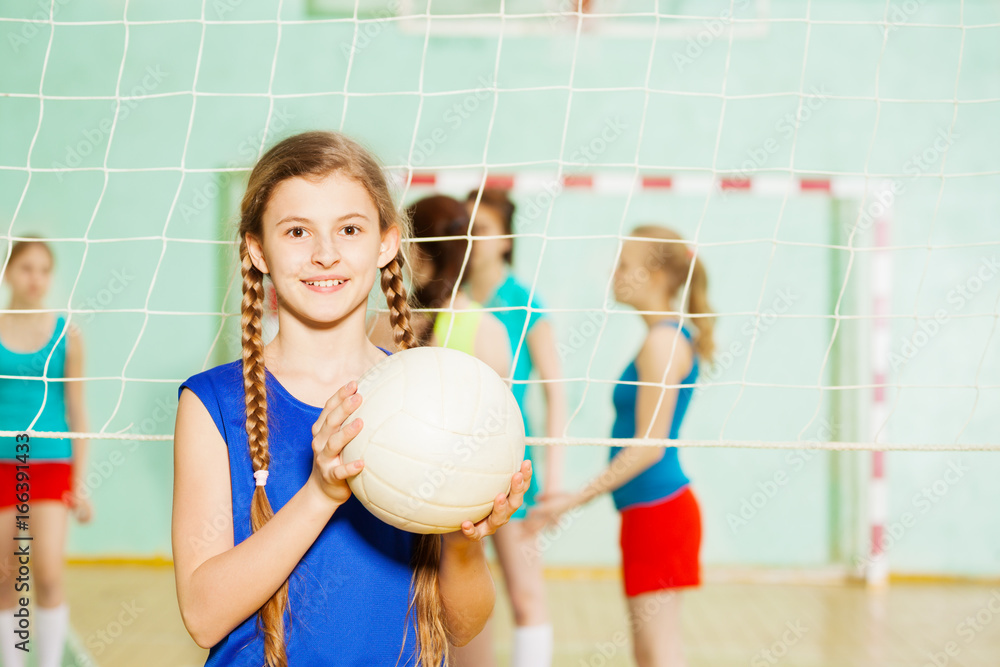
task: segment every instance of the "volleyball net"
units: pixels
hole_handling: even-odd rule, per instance
[[[1000,450],[995,410],[1000,394],[997,165],[983,140],[1000,100],[990,59],[1000,25],[986,3],[724,1],[685,3],[599,1],[506,2],[324,0],[266,5],[229,0],[164,7],[126,1],[93,8],[52,0],[5,10],[0,22],[10,56],[0,86],[0,114],[10,121],[0,170],[8,244],[41,232],[56,250],[58,279],[49,308],[79,327],[88,346],[87,378],[38,377],[46,386],[83,380],[94,394],[89,432],[36,432],[34,422],[1,434],[139,441],[171,441],[173,393],[187,375],[238,356],[239,288],[233,220],[249,168],[279,138],[306,129],[339,129],[374,149],[391,173],[401,207],[433,191],[462,198],[486,186],[508,188],[516,205],[514,270],[554,327],[570,415],[562,436],[531,438],[533,444],[632,444],[804,450]],[[718,356],[702,373],[681,439],[609,440],[610,393],[643,336],[637,313],[613,303],[612,274],[624,240],[639,223],[661,223],[677,229],[708,271]],[[532,420],[542,423],[541,380],[528,379]],[[513,356],[527,354],[524,332]]]

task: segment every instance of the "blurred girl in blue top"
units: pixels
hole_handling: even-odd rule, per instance
[[[195,375],[181,385],[175,433],[173,552],[180,610],[187,629],[200,646],[212,649],[207,664],[228,667],[295,667],[397,665],[401,667],[439,667],[448,658],[449,644],[462,645],[481,630],[494,604],[494,588],[481,543],[519,507],[530,482],[530,462],[512,476],[510,494],[497,496],[491,516],[451,534],[415,536],[382,523],[353,498],[346,480],[361,471],[364,461],[342,464],[340,451],[364,427],[360,419],[346,420],[362,403],[355,380],[386,356],[364,334],[368,298],[377,276],[386,298],[398,348],[416,345],[403,280],[404,256],[400,249],[409,223],[396,207],[377,160],[357,143],[336,132],[308,132],[280,141],[254,165],[242,203],[238,235],[243,282],[241,359]],[[261,330],[265,275],[277,294],[278,333],[265,347]]]
[[[0,551],[0,650],[4,667],[24,667],[26,653],[15,648],[14,613],[17,598],[25,595],[16,591],[12,577],[19,570],[15,552],[15,513],[26,492],[29,496],[32,576],[35,608],[30,614],[35,632],[29,645],[36,654],[39,667],[61,666],[69,620],[63,585],[63,574],[68,515],[71,509],[80,523],[89,521],[92,513],[88,495],[83,487],[87,445],[85,440],[34,437],[21,445],[13,436],[0,438],[0,535],[4,547]],[[18,240],[11,248],[4,278],[10,289],[9,311],[0,316],[0,377],[0,403],[0,431],[25,431],[34,420],[33,431],[87,431],[83,381],[83,349],[81,333],[62,316],[45,310],[44,300],[50,287],[54,262],[53,252],[43,240]]]
[[[532,297],[530,289],[515,278],[512,272],[514,245],[512,236],[515,207],[505,190],[492,188],[469,192],[466,204],[472,219],[473,247],[467,268],[468,276],[464,287],[473,301],[480,303],[504,324],[516,364],[512,373],[512,390],[525,419],[525,434],[531,435],[525,401],[528,379],[536,369],[546,398],[546,436],[562,438],[566,419],[566,400],[562,384],[560,362],[553,330],[536,295]],[[546,601],[541,554],[536,545],[539,521],[512,521],[496,533],[493,540],[503,572],[515,622],[511,662],[512,667],[548,667],[552,661],[553,639]],[[466,647],[456,653],[456,667],[490,667],[496,664],[490,626]],[[547,446],[543,489],[547,493],[561,489],[562,448]],[[538,492],[533,486],[526,495],[524,507],[512,519],[524,519]],[[535,460],[540,450],[529,447],[525,458]]]
[[[630,611],[635,659],[640,667],[681,666],[685,664],[681,640],[679,589],[700,584],[701,517],[697,501],[680,465],[676,447],[611,447],[610,464],[580,491],[542,500],[536,509],[540,517],[550,520],[609,491],[621,515],[621,546],[625,593]],[[642,312],[648,332],[634,361],[627,366],[612,396],[617,416],[611,433],[614,438],[677,438],[702,363],[710,362],[713,351],[713,322],[707,298],[707,278],[704,267],[675,231],[659,226],[641,226],[624,243],[614,277],[615,300]],[[686,285],[687,303],[679,302]],[[694,324],[695,334],[685,323]]]

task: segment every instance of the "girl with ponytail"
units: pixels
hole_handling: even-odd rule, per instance
[[[578,492],[543,497],[532,514],[552,523],[563,513],[610,491],[621,516],[620,541],[625,592],[630,613],[635,661],[641,667],[664,665],[682,667],[686,664],[681,643],[680,589],[700,585],[701,520],[699,506],[679,462],[677,447],[611,447],[609,466]],[[639,227],[625,240],[614,276],[614,299],[641,312],[648,332],[634,361],[625,369],[612,395],[617,416],[612,429],[612,438],[677,438],[702,363],[710,363],[714,349],[712,316],[707,297],[707,277],[702,264],[676,231],[652,225]]]
[[[180,386],[175,439],[173,550],[179,605],[186,628],[200,646],[211,649],[206,665],[232,667],[307,667],[324,665],[438,667],[447,660],[449,644],[463,645],[479,632],[493,608],[494,588],[480,540],[504,524],[520,505],[531,478],[530,463],[513,475],[510,494],[497,496],[491,516],[448,535],[415,536],[379,522],[352,497],[346,479],[361,472],[363,461],[343,466],[339,452],[363,427],[359,420],[346,421],[362,402],[355,380],[389,353],[368,341],[364,328],[368,296],[380,272],[395,344],[400,350],[416,345],[402,274],[408,222],[396,209],[380,166],[368,152],[344,135],[328,132],[311,132],[287,138],[269,150],[253,168],[242,204],[238,235],[243,282],[241,359],[192,376]],[[278,304],[278,334],[263,346],[261,326],[265,275],[275,287]]]

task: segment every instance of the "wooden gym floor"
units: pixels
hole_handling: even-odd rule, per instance
[[[894,584],[881,595],[853,585],[721,584],[709,584],[685,594],[683,620],[689,667],[781,666],[794,667],[997,667],[1000,663],[1000,585],[962,584]],[[193,667],[203,665],[207,651],[198,648],[187,635],[177,609],[172,569],[168,566],[76,565],[67,568],[67,589],[75,638],[94,662],[78,658],[74,664],[107,667]],[[606,576],[595,579],[552,578],[548,585],[556,638],[555,667],[624,667],[632,664],[629,646],[620,642],[628,626],[618,581]],[[501,666],[508,664],[511,623],[506,599],[499,596],[495,629]]]

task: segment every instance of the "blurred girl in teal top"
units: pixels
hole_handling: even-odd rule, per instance
[[[39,240],[17,241],[11,248],[3,278],[11,290],[7,311],[0,315],[0,430],[7,431],[87,431],[82,382],[61,380],[83,377],[83,354],[80,333],[63,318],[45,310],[43,302],[50,286],[54,257],[47,244]],[[84,440],[30,437],[25,448],[22,440],[0,437],[0,542],[12,546],[17,533],[15,514],[27,514],[31,540],[32,586],[36,608],[31,613],[34,632],[29,645],[36,654],[39,667],[59,667],[68,627],[68,612],[63,589],[63,566],[68,515],[71,508],[80,523],[90,521],[91,507],[83,488],[86,449]],[[13,547],[0,550],[0,654],[6,667],[24,667],[26,653],[15,648],[14,610],[23,593],[16,590],[11,576],[19,569]],[[17,509],[28,493],[28,513]]]
[[[464,287],[472,301],[480,303],[503,323],[509,337],[515,365],[512,374],[512,391],[525,418],[525,433],[531,435],[525,401],[528,380],[535,369],[538,373],[547,403],[546,436],[562,438],[566,419],[566,404],[555,338],[550,322],[543,314],[537,296],[515,278],[511,270],[514,248],[512,235],[514,205],[504,190],[487,188],[470,192],[466,204],[472,219],[473,248],[469,260]],[[496,532],[493,539],[504,574],[516,625],[511,663],[512,667],[548,667],[551,663],[553,639],[546,602],[541,555],[536,546],[539,522],[513,520]],[[495,664],[490,628],[488,624],[486,629],[467,646],[457,653],[459,667],[490,667]],[[562,448],[547,447],[543,487],[545,493],[557,492],[561,488]],[[525,496],[524,505],[512,519],[524,519],[539,490],[533,486]],[[536,460],[540,451],[529,447],[525,458]]]

